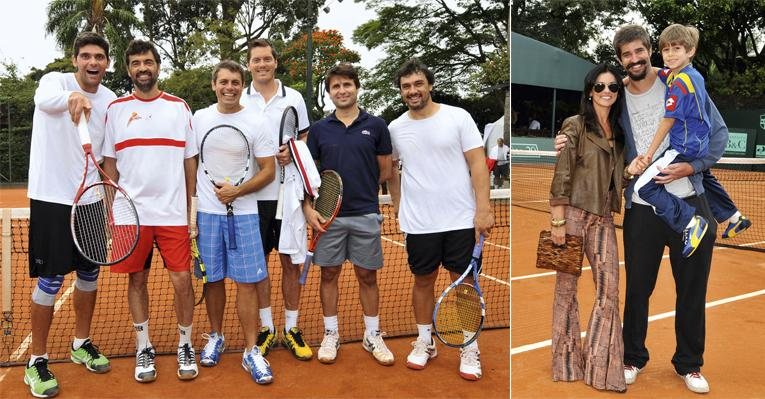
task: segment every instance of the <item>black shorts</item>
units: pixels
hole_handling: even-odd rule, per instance
[[[475,245],[475,232],[474,228],[426,234],[407,234],[405,239],[409,265],[412,273],[416,275],[425,275],[433,273],[440,265],[452,272],[460,274],[465,271],[471,260],[473,249]]]
[[[30,203],[29,244],[29,275],[33,278],[43,276],[51,277],[57,275],[65,275],[75,270],[92,271],[99,266],[85,259],[78,251],[73,241],[70,224],[71,205],[67,205],[40,201],[32,199]]]
[[[257,202],[258,206],[258,214],[260,222],[260,231],[265,258],[268,258],[269,253],[274,249],[278,250],[278,245],[280,237],[281,224],[281,220],[277,220],[275,216],[276,215],[277,201],[275,200],[261,200]]]

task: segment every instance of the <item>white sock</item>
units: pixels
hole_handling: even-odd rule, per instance
[[[29,361],[27,365],[27,367],[31,367],[38,358],[50,359],[49,358],[48,353],[46,353],[42,355],[36,355],[32,354]]]
[[[728,220],[730,223],[734,223],[734,224],[738,222],[740,217],[741,217],[741,213],[737,210]]]
[[[79,339],[81,338],[74,337],[72,347],[74,350],[78,350],[90,337]]]
[[[289,331],[292,327],[297,327],[298,314],[298,310],[289,310],[285,309],[285,331]]]
[[[424,324],[426,325],[417,324],[418,334],[418,340],[419,340],[430,345],[432,342],[431,333],[432,335],[432,324]]]
[[[262,327],[268,327],[271,332],[274,332],[275,330],[273,322],[271,307],[259,308],[259,314]]]
[[[323,318],[324,322],[324,326],[325,330],[329,330],[331,331],[338,332],[338,321],[337,314],[336,316],[332,316],[328,317],[324,316]]]
[[[151,346],[149,338],[149,321],[148,318],[145,322],[139,323],[133,323],[137,336],[137,343],[136,345],[137,351],[141,351],[141,350]]]
[[[191,348],[192,344],[191,340],[192,332],[192,323],[188,326],[183,326],[178,323],[179,335],[179,342],[178,346],[180,347],[186,344],[188,344]]]
[[[368,316],[364,315],[363,320],[364,318],[365,331],[364,336],[372,336],[375,332],[379,331],[379,316]]]

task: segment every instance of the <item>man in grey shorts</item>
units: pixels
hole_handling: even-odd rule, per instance
[[[377,272],[383,265],[380,232],[382,217],[379,213],[378,194],[379,183],[387,180],[391,174],[391,140],[385,121],[369,114],[357,106],[357,96],[360,85],[357,72],[352,65],[343,63],[333,67],[327,74],[325,86],[336,108],[334,112],[311,126],[307,140],[307,145],[314,159],[318,161],[321,170],[336,170],[343,180],[343,202],[337,218],[321,237],[315,252],[314,263],[321,267],[320,294],[324,319],[325,334],[317,356],[321,363],[333,363],[336,358],[339,342],[337,311],[338,297],[338,281],[342,265],[346,259],[352,263],[359,285],[359,294],[364,316],[365,329],[363,346],[381,365],[393,365],[394,356],[385,345],[379,327],[379,292],[376,276]],[[316,230],[322,231],[319,214],[305,201],[304,211],[308,223]]]

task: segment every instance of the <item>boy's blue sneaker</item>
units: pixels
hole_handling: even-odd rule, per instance
[[[705,218],[695,215],[692,220],[692,224],[684,230],[683,235],[684,248],[682,253],[685,258],[689,257],[693,254],[700,244],[702,239],[708,228],[708,224]]]
[[[263,357],[259,349],[256,344],[250,351],[245,352],[242,363],[242,367],[249,373],[254,381],[259,384],[270,384],[273,380],[272,373],[269,362]]]
[[[220,359],[221,354],[225,351],[225,341],[224,336],[216,333],[208,334],[203,332],[202,337],[208,341],[201,352],[200,361],[201,366],[210,367],[217,365]]]
[[[742,215],[736,223],[731,222],[727,227],[722,235],[722,238],[726,239],[735,237],[739,234],[743,232],[747,229],[752,226],[751,220],[746,217]]]

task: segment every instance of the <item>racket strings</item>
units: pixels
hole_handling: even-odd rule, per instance
[[[83,256],[96,263],[103,264],[111,264],[127,256],[132,250],[138,238],[138,217],[135,209],[128,198],[114,186],[102,183],[89,186],[79,198],[73,209],[74,238]]]
[[[338,204],[338,199],[342,196],[343,186],[338,174],[332,173],[323,173],[321,176],[321,184],[319,188],[319,195],[314,205],[314,208],[323,218],[328,219],[332,216]]]
[[[249,170],[250,160],[250,156],[249,145],[244,135],[240,132],[230,127],[222,126],[213,129],[206,134],[203,140],[200,153],[200,158],[205,172],[213,181],[218,182],[226,181],[235,185],[241,183]]]
[[[441,339],[450,344],[457,346],[469,341],[476,335],[480,328],[482,320],[482,309],[480,297],[478,293],[472,285],[466,284],[460,284],[448,292],[441,302],[436,317],[436,321],[438,333]]]

